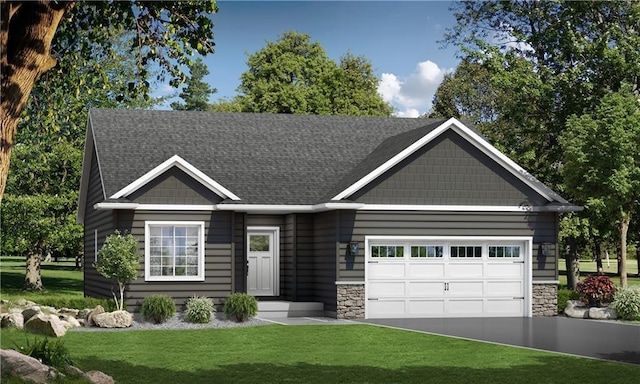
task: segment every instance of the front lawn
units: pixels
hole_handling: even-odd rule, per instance
[[[628,284],[629,286],[636,285],[640,286],[640,277],[638,274],[638,270],[637,261],[634,259],[627,259],[627,266],[628,274],[627,272]],[[617,272],[617,260],[613,257],[608,264],[606,260],[603,260],[603,272],[619,287],[620,280],[619,276],[616,276]],[[580,260],[580,280],[581,280],[588,275],[596,273],[597,269],[595,261]],[[566,286],[567,282],[566,267],[565,259],[559,259],[558,265],[559,269],[559,281],[561,286]]]
[[[63,339],[82,370],[101,370],[111,375],[120,383],[371,383],[551,383],[574,382],[578,376],[581,383],[635,383],[640,374],[640,367],[470,341],[365,325],[303,326],[268,325],[246,328],[160,331],[70,332]],[[15,342],[24,344],[25,334],[21,332],[2,330],[1,348],[12,348]]]

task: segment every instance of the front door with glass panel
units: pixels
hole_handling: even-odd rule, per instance
[[[278,228],[248,228],[247,235],[247,292],[252,295],[257,296],[278,296],[278,278]]]

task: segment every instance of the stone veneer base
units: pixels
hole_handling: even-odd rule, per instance
[[[537,317],[546,317],[555,316],[557,313],[557,284],[551,284],[547,283],[541,284],[537,284],[534,282],[532,286],[532,316]]]
[[[364,319],[365,315],[365,291],[364,284],[341,284],[336,286],[337,290],[337,310],[336,317],[339,319]]]

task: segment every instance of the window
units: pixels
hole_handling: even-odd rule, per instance
[[[423,245],[415,246],[411,245],[411,258],[443,258],[443,246],[432,246],[428,245],[422,246]]]
[[[451,246],[450,251],[450,258],[478,258],[482,257],[482,246]]]
[[[385,246],[371,246],[371,257],[378,258],[400,258],[404,257],[404,246],[394,245]]]
[[[520,246],[489,246],[489,258],[520,258]]]
[[[145,227],[145,280],[155,281],[178,281],[183,280],[204,281],[204,222],[146,222]]]

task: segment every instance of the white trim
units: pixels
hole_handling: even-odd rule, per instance
[[[460,241],[480,241],[484,242],[497,241],[508,242],[506,241],[520,242],[524,242],[526,253],[524,257],[525,268],[524,273],[524,317],[531,317],[532,313],[533,291],[532,287],[533,273],[532,269],[533,257],[533,237],[529,236],[400,236],[396,235],[392,236],[380,235],[366,235],[364,240],[365,246],[365,255],[364,259],[365,267],[365,282],[369,281],[368,270],[368,262],[371,243],[375,243],[381,241],[396,241],[401,240],[406,242],[421,241],[437,241],[441,242]],[[365,307],[365,319],[369,318],[367,305],[369,296],[369,291],[368,284],[365,283],[365,295],[364,299]]]
[[[347,198],[414,153],[447,130],[452,129],[517,177],[543,197],[549,201],[554,201],[555,199],[549,195],[548,191],[538,188],[540,187],[531,181],[536,179],[514,162],[499,151],[489,143],[459,121],[453,117],[446,121],[375,169],[335,196],[330,200],[341,200]]]
[[[134,210],[166,210],[189,211],[212,211],[217,210],[217,205],[191,205],[169,204],[139,204]]]
[[[312,212],[319,212],[331,210],[350,209],[357,210],[365,206],[365,204],[359,203],[351,203],[341,202],[333,203],[328,203],[310,205],[283,205],[255,204],[220,204],[216,205],[217,210],[230,211],[264,213],[262,212],[274,213]]]
[[[145,267],[145,281],[205,281],[205,250],[206,246],[205,239],[205,221],[145,221],[145,241],[144,245],[145,249],[144,259]],[[149,227],[153,225],[169,225],[178,226],[182,225],[189,226],[199,226],[200,230],[199,236],[198,259],[198,276],[150,276],[150,264],[149,260],[150,254],[150,231]]]
[[[383,210],[406,211],[454,211],[458,212],[462,211],[475,212],[538,212],[546,210],[544,206],[514,206],[464,205],[403,205],[381,204],[366,204],[358,210]]]
[[[559,280],[539,280],[535,281],[535,280],[531,282],[534,285],[555,285],[560,284]]]
[[[94,263],[97,263],[98,259],[98,230],[96,229],[94,229]]]
[[[273,283],[274,287],[272,296],[276,297],[280,295],[280,226],[246,226],[246,243],[245,245],[246,249],[245,260],[248,264],[249,248],[249,237],[252,232],[271,232],[273,236],[273,269],[274,267],[273,276]],[[266,295],[258,295],[262,297]]]
[[[365,281],[335,281],[335,285],[364,285],[365,283]]]
[[[126,209],[136,209],[141,204],[132,202],[133,203],[117,202],[101,202],[103,203],[98,203],[94,204],[93,208],[97,210],[105,210]]]
[[[140,177],[128,185],[111,196],[110,199],[116,199],[127,196],[134,192],[154,179],[172,167],[177,167],[188,174],[204,186],[220,196],[224,198],[228,198],[232,200],[241,200],[237,196],[179,156],[176,154]]]

